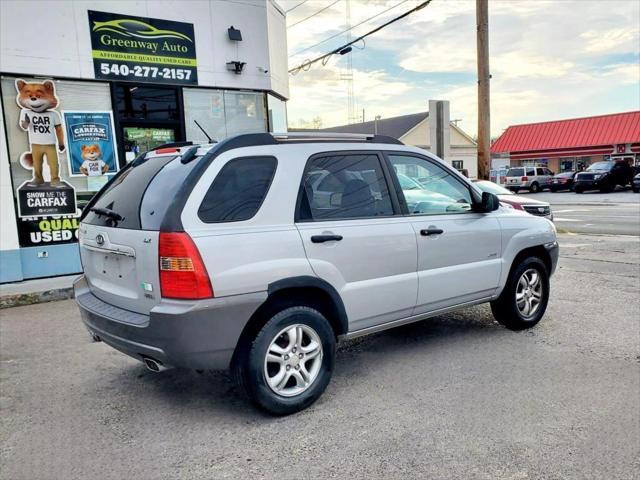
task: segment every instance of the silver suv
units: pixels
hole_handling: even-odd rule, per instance
[[[516,193],[521,190],[525,189],[530,191],[530,193],[536,193],[546,188],[551,189],[554,173],[545,167],[512,167],[507,172],[505,180],[505,186]]]
[[[431,154],[388,137],[331,134],[327,137],[266,134],[247,134],[212,145],[162,148],[141,156],[121,170],[85,208],[80,227],[80,251],[85,274],[75,282],[75,294],[84,322],[92,337],[145,363],[153,372],[176,366],[194,369],[231,369],[255,404],[274,414],[288,414],[309,406],[323,393],[334,369],[336,342],[421,320],[459,308],[490,301],[495,319],[514,331],[535,326],[545,313],[558,254],[555,228],[551,222],[514,209],[502,209],[496,196],[479,190],[463,176]]]

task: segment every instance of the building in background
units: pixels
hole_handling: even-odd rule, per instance
[[[593,162],[605,160],[624,159],[632,165],[640,165],[640,111],[581,118],[511,126],[492,144],[492,168],[497,169],[504,165],[513,166],[544,166],[555,172],[559,172],[584,169]]]
[[[377,134],[390,136],[398,139],[405,144],[420,147],[435,154],[460,171],[465,171],[470,178],[477,178],[477,144],[473,139],[454,123],[450,122],[449,101],[430,100],[429,105],[429,111],[352,124],[320,129],[319,131],[340,133]]]
[[[0,283],[79,272],[81,268],[77,245],[77,222],[79,210],[111,176],[140,153],[163,144],[181,141],[207,142],[207,137],[196,122],[216,141],[243,132],[287,131],[286,103],[289,97],[285,13],[273,0],[238,2],[184,0],[179,2],[115,2],[104,0],[64,2],[18,1],[0,1],[0,88],[2,128],[0,150]]]

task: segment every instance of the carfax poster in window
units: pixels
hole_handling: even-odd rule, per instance
[[[15,86],[17,94],[16,101],[20,111],[18,126],[28,135],[29,151],[23,152],[20,157],[20,165],[32,172],[32,179],[24,182],[17,188],[18,214],[19,218],[75,214],[76,210],[75,188],[60,178],[60,162],[59,157],[66,149],[60,115],[57,109],[61,105],[56,93],[55,84],[53,80],[35,81],[26,81],[22,79],[16,79]]]
[[[117,149],[115,143],[112,113],[108,111],[63,111],[64,122],[66,134],[69,166],[69,172],[72,177],[80,176],[87,177],[92,180],[96,177],[101,177],[106,180],[105,174],[112,174],[118,172]]]

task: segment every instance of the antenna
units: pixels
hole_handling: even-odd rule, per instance
[[[216,143],[208,134],[204,128],[200,125],[198,121],[194,119],[194,122],[198,127],[204,134],[208,140],[209,143]]]

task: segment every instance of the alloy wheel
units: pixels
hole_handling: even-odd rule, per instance
[[[283,329],[272,339],[266,354],[264,364],[264,374],[268,385],[276,394],[287,397],[291,397],[301,394],[311,386],[317,378],[321,368],[323,355],[322,341],[316,331],[308,325],[300,324],[294,324]]]
[[[539,272],[535,269],[527,269],[522,275],[518,281],[516,289],[516,305],[521,315],[526,318],[530,318],[534,316],[538,310],[542,301],[543,289],[543,284]]]

